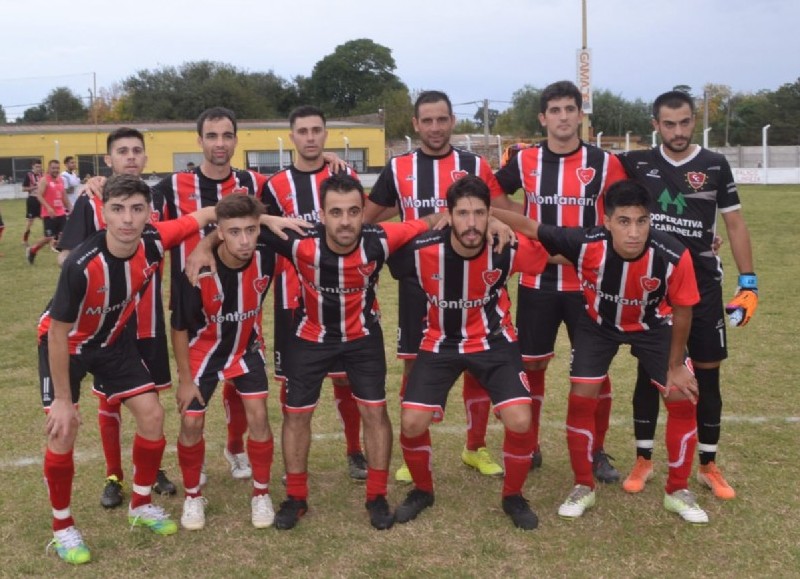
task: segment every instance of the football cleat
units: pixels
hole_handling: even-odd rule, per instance
[[[475,451],[471,451],[465,448],[462,452],[461,457],[463,463],[479,471],[482,475],[489,476],[503,476],[504,470],[502,466],[494,462],[487,448],[481,447]]]
[[[272,526],[275,519],[275,513],[271,499],[270,494],[262,494],[251,497],[251,523],[256,528],[266,528]]]
[[[368,465],[365,457],[362,452],[357,452],[348,455],[347,458],[349,475],[351,479],[358,481],[366,481]]]
[[[575,486],[565,501],[558,509],[558,515],[563,518],[568,519],[576,519],[582,516],[586,510],[594,506],[596,501],[595,493],[593,489],[584,485],[575,485]]]
[[[274,521],[275,529],[286,530],[292,529],[303,515],[308,511],[308,505],[306,500],[300,500],[289,497],[281,503],[279,510],[275,516]]]
[[[734,499],[736,495],[735,491],[727,482],[719,469],[713,460],[706,465],[700,465],[697,474],[697,480],[703,485],[711,489],[714,495],[718,498],[724,500],[729,500]]]
[[[641,456],[638,456],[630,475],[626,478],[622,485],[623,489],[629,493],[638,493],[644,490],[646,483],[653,478],[654,473],[652,461]]]
[[[108,509],[117,507],[121,505],[123,501],[122,488],[122,484],[116,475],[112,475],[106,478],[106,482],[101,497],[101,506]]]
[[[698,506],[694,494],[687,489],[682,489],[669,494],[665,494],[664,499],[664,506],[666,510],[678,514],[687,522],[700,525],[708,523],[709,519],[707,513]]]
[[[233,478],[238,480],[247,479],[252,476],[252,468],[246,453],[233,454],[225,447],[224,454],[225,458],[230,466],[230,471]]]
[[[609,461],[616,460],[601,449],[593,454],[593,474],[595,479],[600,482],[607,484],[615,483],[619,481],[621,475],[617,469]]]
[[[503,511],[510,517],[516,527],[525,530],[532,530],[538,528],[538,517],[531,509],[527,500],[521,495],[512,495],[503,497],[502,502]]]
[[[132,527],[144,527],[148,528],[158,535],[171,535],[177,532],[178,526],[160,506],[150,503],[134,508],[129,507],[128,518],[129,523]]]
[[[434,504],[434,494],[415,488],[408,492],[406,497],[402,503],[396,508],[395,515],[395,520],[399,523],[406,523],[414,519],[425,509]]]
[[[190,531],[200,530],[204,528],[205,524],[205,514],[204,510],[207,503],[205,497],[201,496],[195,497],[185,497],[182,514],[180,521],[183,528]]]
[[[370,517],[370,522],[373,527],[378,530],[386,530],[392,527],[395,521],[395,517],[391,512],[385,496],[381,495],[372,500],[365,503],[365,506],[369,513]]]
[[[91,561],[91,555],[89,550],[83,541],[81,533],[73,526],[67,527],[69,528],[54,532],[54,537],[47,546],[47,552],[52,546],[60,558],[66,562],[75,565],[87,563]]]

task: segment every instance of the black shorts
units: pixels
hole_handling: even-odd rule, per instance
[[[455,352],[442,352],[436,353],[423,350],[419,352],[409,378],[401,406],[403,408],[433,412],[435,421],[442,421],[449,391],[455,381],[462,372],[469,371],[480,383],[488,393],[496,412],[505,407],[517,404],[531,404],[530,390],[523,367],[517,342],[496,341],[492,343],[489,350],[466,354]]]
[[[321,343],[311,342],[292,335],[287,345],[283,361],[284,365],[286,392],[286,402],[285,409],[290,412],[313,412],[319,400],[322,382],[326,376],[337,363],[341,362],[352,389],[352,393],[358,404],[374,406],[386,405],[385,390],[386,364],[383,337],[379,328],[369,335],[353,341],[334,343]]]
[[[706,280],[698,279],[698,287],[701,298],[700,302],[693,307],[692,318],[692,324],[687,346],[690,358],[696,362],[714,362],[723,360],[728,357],[726,328],[724,314],[722,286],[719,281],[711,279]]]
[[[671,326],[665,325],[641,332],[621,332],[605,328],[592,321],[588,314],[584,314],[579,320],[574,337],[570,370],[570,378],[572,382],[600,384],[604,380],[612,361],[622,344],[630,344],[631,354],[637,358],[653,382],[663,386],[666,381],[672,332]]]
[[[398,283],[398,318],[397,341],[397,359],[412,359],[416,358],[426,325],[428,303],[425,294],[415,278],[402,278]]]
[[[60,216],[56,217],[47,217],[43,218],[44,234],[45,237],[54,238],[58,238],[65,228],[67,217],[65,216]]]
[[[302,310],[297,308],[293,309],[276,308],[274,310],[273,363],[275,379],[282,381],[286,379],[283,369],[283,362],[285,354],[285,349],[296,329],[299,320],[302,314]],[[337,361],[327,375],[332,378],[345,378],[346,374],[341,361]]]
[[[112,403],[146,392],[155,390],[155,386],[149,373],[137,350],[135,342],[128,333],[124,333],[111,345],[103,348],[85,349],[82,353],[70,355],[69,365],[70,383],[73,404],[79,402],[81,380],[89,373],[93,373],[99,393]],[[38,346],[41,401],[44,408],[48,409],[54,397],[48,354],[48,341],[44,337]]]
[[[268,394],[268,383],[265,362],[260,351],[249,351],[241,358],[250,371],[239,376],[227,379],[233,383],[240,396],[244,398],[266,398]],[[219,382],[219,376],[211,376],[200,378],[199,389],[207,406],[202,406],[195,398],[186,410],[190,414],[204,414],[211,398],[215,391]]]
[[[579,318],[585,314],[585,304],[582,292],[564,292],[531,288],[520,285],[518,289],[516,323],[520,350],[524,361],[529,362],[549,359],[555,356],[554,350],[559,328],[565,322],[570,342],[572,342]]]
[[[26,218],[28,219],[41,218],[41,204],[39,200],[36,196],[32,195],[28,195],[26,202]]]

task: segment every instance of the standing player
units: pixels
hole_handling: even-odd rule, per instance
[[[267,179],[258,173],[233,169],[231,163],[238,142],[236,116],[231,110],[221,107],[212,107],[202,112],[197,121],[198,144],[202,149],[204,158],[201,164],[192,171],[182,171],[164,179],[154,187],[154,198],[157,202],[156,209],[162,210],[168,220],[193,212],[202,207],[214,206],[222,198],[233,193],[257,194]],[[249,479],[252,472],[245,449],[244,437],[247,427],[245,411],[240,397],[233,383],[225,379],[222,395],[227,417],[228,434],[224,456],[229,464],[233,479]],[[201,230],[198,235],[190,236],[171,251],[171,279],[176,283],[185,266],[185,261],[197,244],[209,232]]]
[[[665,508],[693,524],[707,524],[708,516],[698,505],[688,486],[697,431],[694,403],[697,398],[697,384],[685,361],[685,350],[692,317],[692,306],[700,300],[689,250],[661,231],[651,230],[648,190],[630,179],[613,184],[605,194],[604,228],[562,228],[542,224],[508,212],[497,212],[497,216],[522,234],[539,240],[551,254],[560,254],[576,265],[585,298],[585,312],[578,320],[574,333],[566,430],[571,463],[575,477],[575,486],[558,511],[561,518],[576,519],[596,503],[591,460],[592,442],[596,432],[595,413],[602,382],[621,344],[630,344],[632,353],[646,369],[663,396],[667,410],[666,443],[669,460],[669,471],[663,504]]]
[[[388,219],[399,213],[403,222],[446,211],[446,190],[452,183],[466,175],[473,175],[482,179],[489,185],[493,204],[507,209],[513,206],[497,183],[487,161],[474,153],[450,146],[450,138],[456,122],[449,97],[445,93],[437,91],[425,91],[417,98],[412,122],[421,142],[420,149],[392,158],[381,173],[367,200],[364,218],[368,224]],[[467,418],[467,438],[461,461],[485,475],[500,476],[504,473],[502,467],[493,460],[486,447],[486,437],[491,401],[486,391],[470,373],[464,374],[463,396]],[[399,323],[397,345],[398,358],[403,360],[402,395],[416,357],[424,328],[427,304],[424,293],[414,278],[404,278],[398,283]],[[396,473],[396,479],[403,482],[411,482],[411,476],[405,464]]]
[[[22,186],[23,191],[27,192],[28,196],[26,200],[26,220],[27,218],[26,228],[24,232],[22,244],[27,247],[32,226],[34,219],[41,217],[41,207],[38,199],[35,194],[38,188],[38,184],[42,177],[42,163],[39,161],[34,161],[31,167],[31,171],[25,174]]]
[[[727,482],[716,464],[716,453],[720,436],[722,404],[720,385],[720,364],[728,356],[723,309],[721,261],[712,249],[719,210],[725,223],[734,260],[739,273],[737,295],[728,305],[731,312],[743,307],[744,316],[736,325],[745,325],[754,313],[758,303],[757,278],[754,272],[750,235],[742,214],[740,201],[729,164],[723,156],[691,143],[695,122],[694,100],[683,91],[670,91],[657,97],[653,106],[653,127],[661,136],[662,144],[659,148],[625,153],[620,158],[628,173],[649,190],[653,201],[653,227],[670,234],[684,244],[691,253],[701,298],[698,306],[694,308],[688,350],[693,361],[700,394],[697,408],[699,465],[698,480],[721,499],[735,499],[735,491]],[[623,486],[629,492],[640,492],[652,474],[652,447],[659,407],[646,385],[650,377],[640,363],[634,397],[634,423],[637,451],[637,463]]]
[[[328,133],[324,113],[318,108],[311,106],[300,106],[289,114],[290,138],[298,154],[293,165],[271,176],[262,192],[262,200],[270,214],[301,218],[313,223],[318,223],[320,206],[319,191],[322,182],[335,172],[323,157],[324,148]],[[300,299],[300,285],[296,272],[287,259],[279,256],[279,266],[274,285],[274,367],[276,377],[283,382],[284,376],[282,361],[285,356],[284,350],[301,306]],[[367,476],[367,463],[362,451],[360,436],[360,414],[346,375],[340,367],[331,373],[336,407],[344,427],[349,475],[356,480],[365,480]],[[285,400],[285,390],[282,383],[281,400]],[[345,172],[355,177],[355,173],[348,167]]]
[[[134,319],[136,324],[136,346],[154,382],[157,393],[172,386],[161,290],[163,270],[159,268],[154,274],[152,280],[137,300]],[[94,390],[98,400],[98,422],[106,466],[105,484],[99,501],[104,508],[115,508],[123,503],[122,485],[124,478],[121,455],[121,403],[109,401],[101,385],[96,384]],[[80,195],[58,242],[59,264],[63,263],[72,250],[105,226],[102,208],[102,198],[95,195]],[[129,175],[141,178],[147,161],[144,138],[140,131],[127,127],[120,127],[107,136],[107,152],[104,161],[111,169],[113,175]],[[163,469],[159,468],[153,490],[160,494],[176,494],[176,488]],[[160,221],[162,216],[160,212],[152,211],[151,224]]]
[[[521,187],[525,195],[525,215],[542,223],[560,226],[593,227],[602,223],[602,195],[611,184],[626,177],[625,172],[616,157],[580,140],[579,131],[583,117],[581,92],[571,81],[561,81],[549,85],[541,92],[539,120],[547,135],[547,140],[536,146],[522,148],[495,174],[505,193],[513,193]],[[532,466],[541,467],[542,457],[539,446],[539,433],[545,389],[545,375],[549,362],[554,356],[554,349],[559,327],[565,323],[571,343],[578,319],[583,315],[583,297],[577,274],[572,264],[552,263],[539,275],[520,275],[516,322],[525,369],[533,399],[533,435],[535,451]],[[603,449],[611,411],[611,384],[607,375],[601,385],[596,418],[597,429],[592,452],[594,476],[601,482],[611,483],[619,481],[620,475]]]
[[[305,237],[293,236],[287,241],[268,238],[278,253],[292,260],[301,282],[303,307],[302,316],[285,349],[284,369],[287,392],[282,434],[282,446],[285,465],[287,498],[281,505],[275,519],[276,529],[292,529],[308,509],[308,455],[311,439],[311,418],[319,399],[322,380],[339,361],[347,374],[362,417],[368,469],[366,484],[366,505],[372,526],[380,530],[391,528],[395,520],[386,500],[392,433],[385,400],[386,362],[375,287],[379,272],[389,254],[426,229],[437,219],[431,215],[423,220],[363,226],[363,186],[351,176],[334,175],[323,181],[320,190],[320,222]]]
[[[151,503],[151,491],[166,443],[163,432],[163,410],[154,391],[154,383],[136,348],[134,334],[126,325],[133,313],[139,292],[149,283],[164,257],[164,251],[214,218],[213,209],[207,209],[171,223],[150,225],[150,188],[136,176],[115,176],[108,180],[103,195],[103,216],[106,227],[81,244],[64,262],[55,294],[39,323],[39,366],[42,402],[46,412],[47,449],[44,461],[44,474],[53,514],[54,547],[61,558],[72,564],[87,563],[92,556],[75,526],[70,507],[74,470],[73,449],[79,426],[78,405],[81,379],[90,371],[109,399],[124,402],[136,419],[136,434],[133,445],[134,475],[128,517],[131,526],[144,526],[161,535],[174,534],[178,528],[162,508]]]
[[[44,236],[32,246],[26,248],[26,256],[29,264],[33,265],[36,255],[42,247],[56,243],[64,228],[71,205],[64,188],[64,183],[60,175],[60,164],[58,160],[51,160],[48,164],[48,173],[39,181],[35,195],[40,205],[40,213],[44,226]]]
[[[65,191],[70,202],[70,206],[74,207],[76,201],[81,189],[81,182],[80,177],[76,174],[77,162],[73,156],[68,156],[64,158],[65,171],[62,172],[61,176],[64,182]]]
[[[268,386],[266,373],[261,308],[274,273],[275,253],[259,241],[259,218],[265,211],[260,202],[249,195],[229,195],[216,204],[217,234],[222,242],[215,253],[216,274],[202,274],[195,288],[183,273],[173,300],[172,341],[181,382],[176,395],[181,422],[178,444],[178,458],[183,475],[185,498],[181,523],[187,530],[199,530],[205,526],[205,499],[202,495],[200,480],[205,450],[203,435],[205,408],[220,379],[233,382],[243,401],[249,430],[247,449],[253,472],[253,485],[251,499],[251,523],[257,528],[265,528],[273,524],[274,512],[269,493],[269,485],[274,446],[266,405]]]
[[[490,197],[490,188],[478,177],[466,176],[452,184],[447,190],[447,208],[452,227],[419,236],[392,257],[390,263],[392,274],[399,279],[413,276],[424,292],[428,303],[427,324],[402,402],[400,443],[415,486],[395,512],[398,523],[408,522],[434,503],[430,423],[442,420],[448,393],[457,377],[468,370],[486,389],[505,428],[503,451],[505,476],[502,492],[502,507],[517,527],[531,531],[538,526],[538,520],[522,494],[532,455],[530,395],[510,315],[510,303],[506,287],[509,276],[518,271],[534,274],[543,271],[548,255],[539,244],[523,238],[497,255],[487,243]]]

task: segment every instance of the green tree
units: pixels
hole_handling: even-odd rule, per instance
[[[371,114],[378,112],[382,117],[387,139],[400,139],[407,135],[413,135],[413,125],[411,120],[414,113],[413,104],[408,90],[404,86],[400,88],[387,89],[376,98],[360,105],[353,113],[358,114]]]
[[[593,92],[593,109],[591,120],[595,135],[601,131],[607,136],[617,135],[621,136],[630,131],[641,138],[645,138],[651,133],[652,127],[650,122],[651,114],[649,105],[639,99],[632,101],[628,101],[621,96],[605,89],[598,89]]]
[[[386,91],[407,88],[394,73],[396,65],[389,48],[376,43],[369,39],[359,39],[349,41],[336,47],[333,53],[326,56],[316,64],[304,87],[307,96],[331,116],[347,116],[366,106],[372,110],[381,108],[380,98]]]
[[[769,116],[765,124],[770,123],[769,144],[774,145],[800,145],[800,77],[793,83],[786,83],[773,92],[766,94],[769,105],[767,112]]]
[[[488,114],[489,132],[493,133],[500,113],[498,110],[487,107],[488,109]],[[481,133],[484,129],[484,107],[480,106],[476,112],[473,118],[477,127]]]
[[[518,138],[542,137],[542,129],[538,120],[539,104],[541,89],[527,85],[513,93],[512,100],[512,106],[497,117],[495,131],[507,135],[512,135]]]
[[[41,104],[25,110],[20,121],[27,123],[50,122],[87,121],[88,110],[81,99],[71,89],[64,87],[59,87],[52,90]]]
[[[7,121],[6,113],[3,106],[1,104],[0,106],[0,124],[4,124],[8,122]]]

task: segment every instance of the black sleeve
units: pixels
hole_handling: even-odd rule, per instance
[[[258,241],[264,244],[275,252],[291,260],[294,243],[298,238],[298,234],[292,231],[285,231],[289,237],[287,240],[282,240],[268,228],[262,225],[260,235]]]
[[[398,204],[399,195],[394,183],[394,177],[391,162],[384,167],[370,193],[368,198],[373,202],[379,205],[387,207],[392,207]]]
[[[151,193],[153,200],[153,204],[155,209],[160,212],[162,220],[171,220],[177,218],[177,210],[174,192],[172,186],[172,176],[162,178],[155,186],[151,187]]]
[[[540,242],[551,255],[562,255],[574,264],[578,261],[582,247],[587,241],[587,237],[586,230],[576,227],[562,227],[544,224],[540,224],[538,232],[538,237]]]
[[[278,202],[267,180],[262,187],[260,195],[260,199],[266,208],[267,214],[277,216],[283,216],[283,211]]]
[[[55,293],[50,306],[50,312],[52,319],[67,323],[73,323],[78,317],[81,304],[86,296],[87,284],[82,268],[76,266],[70,256],[64,264],[59,276]]]
[[[94,210],[91,203],[86,195],[80,195],[78,198],[68,218],[64,229],[58,241],[57,249],[62,250],[73,250],[81,243],[97,231],[94,216]]]
[[[616,155],[622,165],[626,173],[629,178],[636,178],[635,168],[635,164],[633,160],[629,154],[627,152]]]
[[[510,159],[508,163],[498,170],[495,174],[497,180],[503,190],[507,194],[513,194],[522,187],[520,176],[519,163],[519,152]]]
[[[392,277],[399,280],[408,277],[412,277],[416,275],[416,269],[414,255],[414,243],[406,243],[390,255],[386,262],[390,270]]]
[[[202,301],[200,289],[191,285],[185,273],[181,273],[177,284],[172,285],[176,290],[173,295],[173,308],[171,314],[171,327],[176,330],[181,331],[187,330],[191,333],[196,331],[204,325],[204,318],[202,310]],[[201,271],[201,276],[205,273]]]

